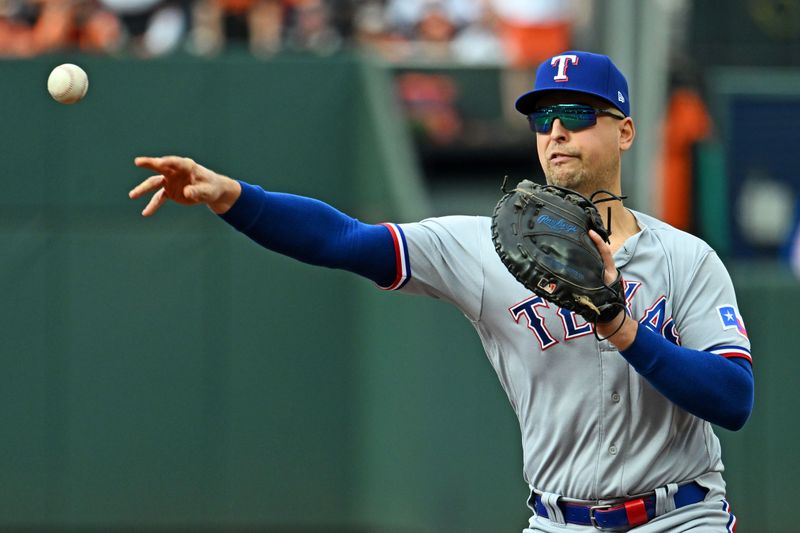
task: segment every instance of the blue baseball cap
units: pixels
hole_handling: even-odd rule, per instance
[[[538,67],[533,90],[524,94],[517,99],[515,106],[518,111],[527,115],[535,109],[537,100],[544,94],[551,91],[572,91],[594,95],[609,102],[626,116],[630,116],[630,106],[627,81],[622,73],[614,64],[608,56],[582,51],[567,51],[546,60]]]

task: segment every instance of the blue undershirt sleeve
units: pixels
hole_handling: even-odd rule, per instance
[[[754,381],[751,364],[745,358],[727,358],[713,353],[677,346],[643,324],[639,324],[636,336],[630,347],[620,352],[627,361],[660,392],[675,404],[694,415],[727,429],[736,431],[742,427],[753,409]]]
[[[350,271],[365,277],[384,287],[389,286],[394,279],[396,270],[394,241],[386,226],[365,224],[318,200],[289,194],[268,192],[257,186],[241,182],[242,194],[230,210],[219,216],[232,226],[266,248],[309,264]]]

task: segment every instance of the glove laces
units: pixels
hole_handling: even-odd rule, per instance
[[[598,204],[603,202],[616,201],[622,201],[628,198],[625,196],[619,196],[607,190],[603,189],[598,189],[589,197],[589,201],[594,204]],[[612,208],[608,207],[607,212],[607,226],[606,230],[609,237],[611,234],[611,209]],[[596,201],[594,199],[596,195],[601,193],[608,195],[608,197],[600,199]]]

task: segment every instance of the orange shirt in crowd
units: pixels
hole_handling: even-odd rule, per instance
[[[693,186],[693,146],[711,135],[711,120],[705,105],[697,92],[688,88],[679,88],[672,93],[668,105],[664,126],[664,150],[662,164],[662,194],[661,219],[679,229],[688,230],[692,227]]]

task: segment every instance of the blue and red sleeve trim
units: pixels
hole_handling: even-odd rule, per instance
[[[742,427],[752,411],[754,391],[754,384],[749,351],[739,346],[721,345],[713,347],[707,351],[701,351],[675,345],[647,327],[639,327],[633,343],[620,353],[650,384],[675,404],[692,414],[710,422],[734,431]]]
[[[397,290],[402,288],[408,281],[411,277],[411,273],[408,254],[408,249],[405,236],[399,225],[390,223],[381,224],[388,229],[393,241],[395,252],[395,259],[396,271],[395,278],[389,286],[379,286],[385,290]]]
[[[739,346],[731,345],[721,345],[710,348],[706,351],[728,358],[742,358],[746,360],[752,365],[752,361],[751,352],[747,349]]]

